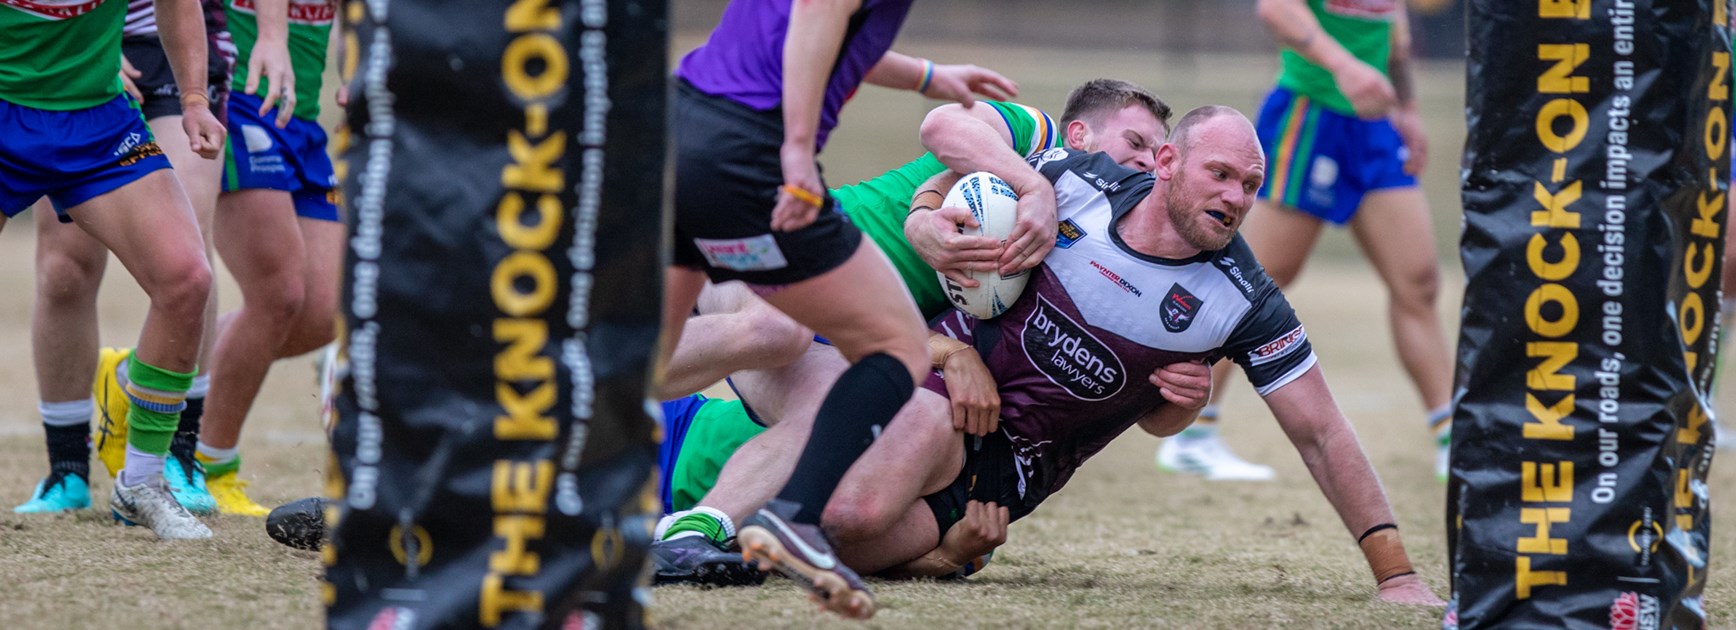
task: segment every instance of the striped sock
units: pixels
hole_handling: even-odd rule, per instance
[[[1202,408],[1196,421],[1184,429],[1175,437],[1185,441],[1211,438],[1217,436],[1218,430],[1219,406],[1215,404],[1209,404]]]
[[[128,361],[126,392],[131,405],[128,414],[128,445],[143,453],[157,455],[166,454],[179,423],[179,414],[185,407],[185,398],[194,374],[175,372],[144,363],[135,351]]]
[[[1447,404],[1430,411],[1427,416],[1427,422],[1434,436],[1439,439],[1449,434],[1451,428],[1452,412],[1452,406]]]
[[[201,441],[196,445],[196,457],[203,466],[206,472],[207,478],[216,477],[226,474],[237,472],[241,462],[238,447],[221,448],[213,447]]]

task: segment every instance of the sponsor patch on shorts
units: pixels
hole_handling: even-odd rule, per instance
[[[1296,328],[1273,340],[1256,348],[1249,353],[1249,366],[1256,366],[1279,360],[1300,348],[1307,337],[1303,326],[1299,325]]]
[[[714,267],[738,271],[760,271],[780,269],[787,266],[787,260],[771,234],[763,234],[758,236],[734,239],[693,239],[694,244],[709,264]]]

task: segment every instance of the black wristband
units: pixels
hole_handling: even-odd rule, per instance
[[[1359,545],[1372,535],[1380,531],[1387,529],[1398,529],[1398,525],[1391,523],[1382,523],[1371,527],[1362,534],[1357,541]]]
[[[1406,571],[1392,575],[1378,582],[1377,586],[1393,579],[1405,576],[1416,575],[1416,571]]]
[[[919,205],[911,208],[907,214],[913,214],[918,211],[932,211],[937,209],[931,206],[923,205]]]

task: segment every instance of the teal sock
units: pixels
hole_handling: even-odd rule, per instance
[[[1195,422],[1186,427],[1174,437],[1187,441],[1214,438],[1218,433],[1218,425],[1219,407],[1215,404],[1209,404],[1202,408]]]

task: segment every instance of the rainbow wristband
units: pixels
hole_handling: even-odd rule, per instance
[[[919,85],[917,91],[925,94],[931,83],[935,66],[935,64],[930,60],[924,58],[923,63],[924,67],[923,76]]]

